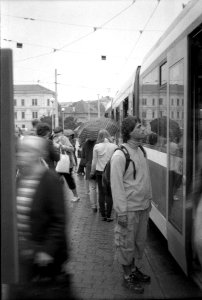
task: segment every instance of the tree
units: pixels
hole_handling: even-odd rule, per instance
[[[82,122],[78,122],[77,119],[71,116],[70,116],[66,118],[65,117],[64,124],[64,129],[71,129],[73,130],[78,127],[81,123]]]

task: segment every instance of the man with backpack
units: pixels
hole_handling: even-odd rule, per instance
[[[148,163],[146,157],[146,153],[141,144],[148,134],[146,129],[141,125],[137,117],[129,116],[123,120],[121,130],[122,132],[124,152],[120,149],[115,151],[111,159],[110,174],[111,188],[115,213],[116,211],[117,221],[115,227],[115,235],[116,255],[119,262],[122,265],[124,273],[124,285],[130,289],[137,293],[143,293],[144,289],[141,283],[150,283],[150,277],[142,272],[142,261],[145,245],[147,233],[147,227],[149,215],[151,208],[151,204],[152,194]]]

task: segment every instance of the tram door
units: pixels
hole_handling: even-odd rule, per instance
[[[182,40],[175,44],[168,54],[169,82],[169,96],[168,100],[169,112],[168,158],[168,185],[167,194],[168,198],[167,211],[167,237],[169,250],[186,274],[189,274],[192,261],[192,218],[193,216],[192,205],[190,205],[191,193],[193,189],[196,170],[198,164],[197,157],[198,145],[201,134],[200,125],[201,127],[201,90],[202,86],[201,77],[201,53],[200,40],[198,37],[196,43],[196,31],[188,37],[184,37]]]
[[[200,27],[193,32],[190,37],[190,57],[191,83],[191,89],[190,120],[192,120],[192,124],[190,124],[191,131],[190,134],[193,138],[191,139],[192,145],[189,146],[193,157],[192,165],[190,161],[190,166],[192,166],[192,171],[191,175],[193,180],[189,180],[192,182],[191,190],[196,191],[198,187],[199,173],[202,168],[202,42],[202,31]],[[192,248],[192,263],[190,266],[193,272],[195,268],[199,263],[195,249],[193,243]],[[192,209],[193,207],[192,216],[193,221],[195,217],[195,209],[198,203],[198,199],[193,198]]]

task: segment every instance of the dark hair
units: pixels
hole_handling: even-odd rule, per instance
[[[38,119],[34,119],[33,121],[32,119],[32,126],[35,127],[37,126],[40,121]]]
[[[37,135],[43,137],[44,135],[45,137],[47,133],[51,132],[50,126],[46,123],[43,123],[41,122],[37,124],[36,131]]]
[[[140,119],[138,117],[134,116],[129,116],[127,117],[122,121],[121,130],[123,141],[125,144],[130,138],[130,134],[134,129],[137,123],[140,123]]]

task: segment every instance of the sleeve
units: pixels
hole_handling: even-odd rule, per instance
[[[91,173],[94,174],[96,170],[96,166],[98,158],[97,145],[95,145],[93,149],[93,156],[91,168]]]
[[[69,140],[66,136],[63,136],[62,138],[62,142],[64,150],[71,153],[72,152],[74,152],[74,148],[70,141]]]
[[[124,176],[126,160],[123,153],[122,152],[117,150],[114,154],[111,159],[111,172],[110,176],[111,180],[111,188],[113,201],[113,205],[115,210],[118,215],[125,215],[127,212],[127,201],[123,180],[123,176]]]

